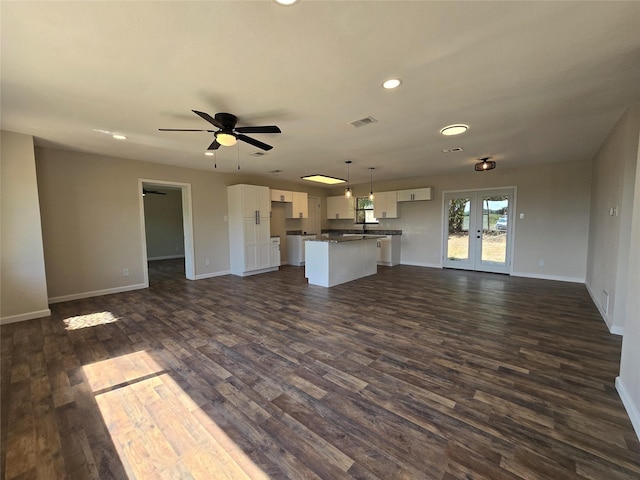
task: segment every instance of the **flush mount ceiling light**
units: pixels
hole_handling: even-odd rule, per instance
[[[402,81],[401,80],[396,78],[386,80],[382,85],[384,89],[394,89],[401,85]]]
[[[301,177],[301,179],[331,185],[343,183],[347,182],[343,179],[319,174],[312,175]]]
[[[210,151],[208,151],[204,153],[206,156],[214,156],[214,152]]]
[[[114,134],[111,136],[115,139],[120,140],[126,140],[127,137],[125,135],[119,134]]]
[[[453,124],[455,125],[450,125],[445,127],[440,130],[440,133],[447,136],[457,135],[461,134],[465,132],[469,129],[469,125],[459,124]]]
[[[487,171],[495,168],[496,166],[496,162],[494,161],[490,161],[491,157],[485,157],[483,158],[479,158],[480,162],[476,163],[475,166],[475,171]]]
[[[345,197],[347,198],[351,198],[352,196],[352,191],[350,187],[350,178],[349,174],[350,170],[350,164],[353,162],[349,160],[345,162],[347,164],[348,170],[348,176],[347,180],[348,186],[346,190],[345,191]]]
[[[234,134],[222,132],[215,133],[215,137],[218,143],[223,146],[232,146],[236,144],[237,142],[236,136]]]
[[[286,6],[292,5],[298,2],[298,0],[275,0],[275,2],[281,5]]]

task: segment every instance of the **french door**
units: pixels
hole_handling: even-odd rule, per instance
[[[444,193],[444,254],[443,267],[501,273],[510,273],[514,206],[514,188],[504,188],[502,189]]]

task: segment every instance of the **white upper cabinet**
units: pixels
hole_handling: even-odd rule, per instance
[[[270,189],[270,200],[273,202],[280,202],[285,203],[285,214],[286,218],[308,218],[308,194],[304,192],[297,192],[273,189]]]
[[[410,201],[414,201],[431,200],[431,187],[424,187],[426,188],[421,188],[406,190],[402,190],[397,192],[397,202]]]
[[[286,218],[308,218],[308,197],[307,193],[303,192],[288,192],[292,194],[292,202],[286,204],[285,209]]]
[[[268,187],[240,184],[242,185],[234,185],[234,191],[237,191],[236,199],[239,195],[241,199],[242,213],[242,217],[251,217],[258,215],[263,218],[269,218],[270,214],[270,197]],[[232,210],[237,205],[229,205],[230,215]]]
[[[293,192],[289,191],[272,189],[270,190],[271,202],[293,202]]]
[[[343,195],[339,196],[335,196],[327,197],[327,219],[349,219],[354,220],[355,216],[355,197],[347,198]]]
[[[397,191],[389,191],[387,192],[376,192],[374,195],[374,215],[376,219],[396,218],[398,217],[397,206]]]

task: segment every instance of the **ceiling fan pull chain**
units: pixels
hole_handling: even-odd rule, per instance
[[[240,145],[241,144],[237,143],[237,169],[240,170],[239,157],[239,151]]]

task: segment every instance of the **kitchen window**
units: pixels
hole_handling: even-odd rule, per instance
[[[374,215],[374,201],[366,197],[358,197],[356,200],[356,224],[378,224],[378,222]]]

